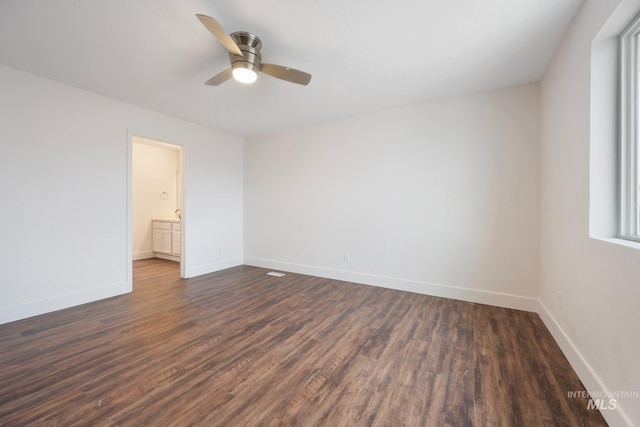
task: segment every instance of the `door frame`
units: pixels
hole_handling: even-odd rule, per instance
[[[181,243],[180,266],[180,277],[185,279],[185,261],[186,257],[185,248],[185,231],[186,227],[185,196],[185,174],[186,156],[184,145],[168,141],[164,138],[159,138],[145,133],[134,131],[128,128],[127,147],[127,186],[126,190],[127,196],[126,228],[127,238],[126,258],[127,264],[127,285],[133,290],[132,266],[133,262],[133,210],[132,187],[133,163],[133,145],[136,138],[140,138],[154,142],[159,147],[164,147],[172,149],[177,149],[179,154],[180,172],[178,180],[178,185],[179,199],[181,214]]]

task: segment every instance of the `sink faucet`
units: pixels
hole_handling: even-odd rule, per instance
[[[181,218],[181,209],[179,208],[175,210],[174,213],[178,215],[177,216],[180,220]]]

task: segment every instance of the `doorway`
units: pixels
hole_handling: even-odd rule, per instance
[[[131,135],[130,160],[130,241],[131,247],[129,260],[131,268],[134,261],[152,258],[161,258],[179,263],[180,276],[184,278],[184,226],[183,203],[183,168],[184,162],[183,147],[141,136]]]

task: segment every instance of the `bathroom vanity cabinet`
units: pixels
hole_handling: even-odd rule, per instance
[[[156,257],[178,261],[180,260],[181,250],[181,224],[180,219],[166,218],[154,218],[152,222],[153,242],[153,252]]]

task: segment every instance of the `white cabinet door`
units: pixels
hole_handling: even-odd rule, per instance
[[[153,251],[158,253],[171,254],[172,246],[172,232],[169,230],[153,229]]]
[[[181,252],[181,231],[177,231],[176,230],[172,231],[172,255],[180,256]]]

